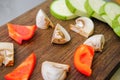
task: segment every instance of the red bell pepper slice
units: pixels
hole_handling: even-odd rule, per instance
[[[31,54],[31,55],[26,58],[24,62],[23,62],[15,69],[10,73],[8,73],[5,77],[6,80],[28,80],[33,71],[33,70],[35,66],[36,61],[36,57],[34,53]]]
[[[13,24],[8,23],[7,26],[8,26],[9,36],[13,39],[20,44],[22,44],[22,41],[25,40],[29,40],[31,37],[32,39],[32,37],[34,34],[37,27],[35,25],[31,26],[25,26]]]
[[[80,45],[76,50],[74,56],[74,65],[77,70],[83,74],[87,76],[90,76],[92,74],[92,70],[91,67],[94,54],[94,50],[91,46],[85,45]]]

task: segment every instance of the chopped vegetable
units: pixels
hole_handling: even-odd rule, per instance
[[[13,24],[8,23],[7,25],[8,25],[9,36],[13,39],[20,44],[22,44],[23,39],[24,40],[28,40],[33,37],[34,34],[37,27],[35,25],[31,26],[25,26]]]
[[[65,0],[55,0],[51,3],[50,10],[51,14],[58,19],[64,20],[68,20],[78,17],[70,11],[69,10],[67,6],[66,5]]]
[[[5,66],[13,66],[14,64],[14,47],[13,43],[5,42],[0,42],[0,65],[1,67],[3,63]]]
[[[94,48],[95,51],[100,51],[101,53],[105,43],[105,40],[104,35],[100,34],[96,34],[98,35],[94,35],[87,39],[84,43],[85,44],[90,46]]]
[[[71,24],[70,27],[71,30],[85,37],[88,37],[93,34],[94,30],[94,24],[92,20],[90,18],[86,17],[80,17],[76,19],[76,24],[74,25]]]
[[[57,24],[55,28],[53,33],[52,40],[51,42],[57,44],[64,44],[70,41],[71,39],[70,35],[69,34],[64,28],[64,27],[59,24]]]
[[[42,9],[40,9],[37,14],[36,19],[36,23],[37,27],[43,29],[47,29],[50,25],[53,29],[54,27],[54,26],[52,22],[47,15]]]
[[[65,80],[66,76],[67,78],[67,73],[69,70],[70,66],[65,64],[55,63],[57,62],[44,61],[42,64],[42,68],[41,69],[42,75],[44,80]]]
[[[66,5],[71,12],[76,15],[81,16],[88,16],[88,14],[84,6],[85,6],[86,0],[64,0],[66,1]]]
[[[31,55],[26,58],[24,62],[21,63],[23,64],[21,64],[15,69],[11,72],[6,75],[5,74],[5,79],[8,80],[28,80],[33,71],[33,70],[35,66],[36,61],[36,57],[34,53],[31,54]]]
[[[106,3],[104,0],[86,0],[85,7],[86,10],[90,17],[93,17],[101,21],[105,22],[105,21],[100,15],[99,11],[102,6]],[[98,3],[99,3],[99,4],[98,5]]]
[[[100,12],[101,17],[105,20],[105,22],[109,24],[112,29],[112,20],[114,20],[116,16],[120,14],[120,6],[112,2],[108,2],[106,3],[101,7]]]
[[[74,56],[74,65],[77,70],[83,74],[87,76],[90,76],[92,74],[92,70],[91,67],[94,54],[94,50],[91,46],[85,45],[80,45],[76,50]]]

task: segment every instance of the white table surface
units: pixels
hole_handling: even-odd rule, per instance
[[[2,25],[11,20],[20,15],[34,7],[40,4],[46,0],[0,0],[0,25]]]

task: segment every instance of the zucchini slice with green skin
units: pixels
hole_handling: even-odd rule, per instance
[[[66,2],[66,4],[70,11],[76,15],[81,16],[88,16],[87,12],[84,6],[86,1],[87,0],[65,0]]]
[[[84,6],[89,16],[91,17],[94,12],[94,11],[91,7],[89,1],[90,0],[86,0],[85,5]]]
[[[65,0],[55,0],[51,3],[50,7],[50,11],[52,15],[58,19],[65,20],[73,19],[74,18],[78,16],[75,15],[71,12],[70,12],[65,3]]]
[[[116,16],[116,17],[112,22],[112,27],[113,29],[119,26],[120,26],[120,15]]]
[[[120,26],[119,26],[117,27],[116,27],[113,29],[116,34],[116,35],[120,37]]]
[[[120,38],[120,14],[116,16],[116,17],[112,22],[112,27],[117,36],[119,36]]]
[[[90,16],[95,18],[101,21],[105,22],[103,18],[99,15],[99,11],[100,9],[106,2],[102,0],[86,0],[85,7],[89,15]]]
[[[101,7],[100,12],[101,17],[107,22],[105,23],[108,23],[112,28],[112,22],[115,18],[116,16],[120,14],[120,6],[112,2],[106,2],[106,4]]]
[[[106,22],[99,14],[95,13],[91,16],[101,21],[106,23]]]

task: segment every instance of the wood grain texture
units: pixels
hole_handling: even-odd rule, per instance
[[[8,36],[8,31],[7,26],[6,24],[1,27],[0,28],[0,42],[10,42],[14,43],[15,55],[15,63],[14,67],[3,67],[5,66],[0,67],[0,80],[5,80],[4,77],[6,74],[10,72],[14,69],[29,55],[33,52],[36,53],[37,59],[36,66],[30,78],[30,80],[43,80],[41,73],[41,63],[46,60],[55,62],[68,64],[71,66],[70,71],[66,80],[104,80],[108,75],[120,61],[120,38],[116,36],[110,27],[106,24],[95,19],[91,19],[94,21],[95,26],[95,30],[94,34],[104,34],[106,41],[105,46],[102,53],[95,53],[92,66],[93,72],[91,77],[87,77],[78,72],[75,68],[73,64],[73,58],[75,49],[86,40],[86,38],[81,36],[78,34],[74,32],[69,29],[69,24],[74,24],[74,20],[66,21],[64,21],[58,20],[51,15],[49,11],[49,6],[52,1],[53,0],[47,0],[47,2],[46,2],[41,5],[39,5],[31,10],[20,16],[9,22],[11,23],[25,25],[31,25],[35,24],[35,18],[37,13],[39,9],[43,9],[49,17],[54,23],[55,24],[59,23],[64,26],[66,30],[70,33],[71,37],[72,38],[70,42],[64,45],[59,45],[51,44],[51,40],[52,34],[54,29],[50,28],[46,30],[37,29],[37,30],[33,38],[28,41],[24,41],[22,45],[17,44],[17,43]]]

